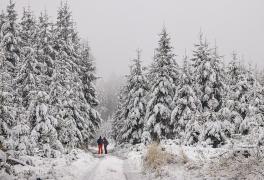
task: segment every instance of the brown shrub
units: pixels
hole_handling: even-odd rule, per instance
[[[145,170],[149,170],[154,171],[158,174],[156,175],[161,175],[162,169],[162,167],[166,165],[168,162],[170,158],[170,156],[167,152],[162,150],[160,146],[156,143],[152,143],[154,144],[149,145],[147,151],[147,152],[144,159],[144,163],[143,165]]]

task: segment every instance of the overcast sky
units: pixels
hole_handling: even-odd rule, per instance
[[[197,40],[200,29],[204,32],[208,40],[213,45],[216,40],[219,51],[226,59],[230,59],[230,54],[234,50],[243,55],[246,62],[257,63],[260,67],[264,67],[264,0],[68,0],[81,37],[85,39],[89,40],[92,51],[95,57],[99,76],[106,77],[112,73],[121,74],[127,73],[130,60],[135,57],[135,51],[138,47],[143,50],[142,55],[142,59],[147,66],[152,60],[154,50],[157,46],[158,36],[164,24],[171,36],[175,52],[178,55],[177,60],[181,60],[186,48],[188,54],[190,55],[193,49],[193,45]],[[16,8],[20,13],[23,7],[29,4],[37,15],[42,10],[46,8],[50,16],[54,19],[56,18],[57,9],[60,4],[60,0],[16,0]],[[0,0],[0,7],[4,8],[9,0]]]

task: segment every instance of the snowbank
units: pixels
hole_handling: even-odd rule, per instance
[[[146,158],[154,156],[149,156],[148,147],[141,144],[134,146],[123,146],[118,153],[126,158],[128,169],[133,167],[135,171],[140,172],[144,175],[141,179],[150,179],[154,180],[159,179],[165,180],[184,179],[264,179],[264,149],[250,149],[250,156],[246,157],[241,149],[232,147],[218,148],[202,147],[180,146],[177,142],[170,140],[166,141],[162,141],[159,145],[160,151],[165,152],[166,163],[161,163],[161,167],[157,169],[153,169],[146,167]],[[159,152],[158,156],[162,155]]]
[[[70,180],[83,179],[89,170],[93,168],[94,164],[97,163],[98,159],[94,158],[92,154],[85,152],[81,150],[73,150],[70,154],[66,155],[62,155],[57,158],[44,158],[36,156],[34,157],[25,156],[24,159],[27,159],[28,163],[33,165],[22,166],[20,165],[16,165],[13,167],[15,176],[11,178],[9,175],[7,178],[8,180],[13,179],[17,179],[21,180],[25,179],[29,180],[44,179],[57,179]],[[4,177],[4,172],[0,173],[0,179]]]

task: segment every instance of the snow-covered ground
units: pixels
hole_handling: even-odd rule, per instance
[[[33,157],[23,157],[29,161],[31,165],[21,166],[23,165],[15,165],[13,168],[15,177],[8,175],[2,171],[0,171],[0,180],[34,180],[39,179],[44,180],[51,180],[55,179],[60,180],[121,180],[134,180],[143,179],[141,173],[140,169],[136,170],[135,165],[131,159],[125,158],[119,156],[113,152],[113,147],[110,146],[109,150],[110,154],[97,155],[97,147],[91,147],[88,152],[81,150],[73,150],[70,154],[66,155],[62,155],[57,158],[42,158],[37,156]]]
[[[13,179],[17,179],[21,180],[25,179],[34,180],[38,178],[42,180],[45,179],[56,179],[71,180],[82,179],[84,174],[87,174],[88,170],[93,168],[95,163],[96,164],[99,160],[93,157],[91,153],[78,150],[74,150],[73,152],[67,155],[62,155],[57,158],[51,158],[31,157],[27,157],[30,162],[31,160],[32,165],[23,166],[19,165],[14,165],[14,173],[17,177],[4,176],[0,174],[0,179],[7,179],[5,180]]]
[[[123,147],[118,152],[118,154],[125,156],[129,165],[133,167],[136,174],[140,175],[139,179],[156,180],[160,179],[165,180],[198,179],[251,179],[264,179],[264,161],[263,149],[255,149],[249,150],[251,155],[247,159],[244,155],[244,149],[228,148],[194,147],[177,145],[174,141],[165,141],[159,145],[161,152],[166,154],[166,163],[160,163],[160,169],[151,169],[144,164],[146,161],[146,156],[149,148],[141,144],[140,145]],[[154,154],[153,157],[158,159],[159,154]]]
[[[105,157],[100,158],[99,162],[95,165],[91,171],[92,172],[88,172],[83,178],[83,180],[103,180],[101,179],[108,180],[126,180],[126,177],[124,173],[124,161],[121,159],[114,156],[108,155],[103,156]]]
[[[107,180],[143,180],[146,178],[142,175],[141,162],[141,155],[136,153],[137,152],[131,151],[129,154],[129,149],[126,148],[122,149],[114,149],[114,147],[112,143],[109,148],[109,154],[105,155],[96,155],[94,156],[99,159],[98,160],[97,164],[94,164],[93,168],[85,174],[83,180],[102,180],[100,179]],[[89,149],[95,154],[97,150],[96,147],[94,147]]]
[[[250,151],[251,155],[247,159],[243,155],[243,150],[239,154],[235,149],[221,148],[216,149],[204,147],[190,147],[177,145],[174,141],[166,141],[157,146],[160,150],[150,155],[158,166],[153,166],[155,169],[146,166],[146,158],[149,154],[149,147],[144,146],[143,144],[118,147],[114,149],[112,145],[109,150],[109,154],[97,155],[97,147],[91,147],[87,152],[80,150],[75,150],[67,155],[62,155],[57,158],[28,157],[28,160],[32,162],[32,165],[20,166],[22,165],[14,165],[14,171],[15,177],[7,176],[3,176],[0,170],[0,179],[3,180],[35,180],[38,178],[42,180],[47,179],[51,180],[55,179],[60,180],[156,180],[160,179],[165,180],[190,179],[264,179],[264,158],[262,149]],[[160,158],[166,161],[159,162]],[[158,156],[165,156],[163,159]]]

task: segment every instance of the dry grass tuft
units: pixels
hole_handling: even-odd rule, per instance
[[[162,150],[160,146],[156,143],[152,143],[154,144],[149,145],[146,155],[144,159],[144,169],[147,170],[155,171],[159,177],[160,174],[161,176],[162,171],[162,167],[164,167],[168,162],[170,158],[170,156],[167,152]]]

